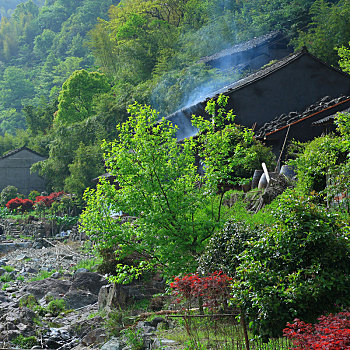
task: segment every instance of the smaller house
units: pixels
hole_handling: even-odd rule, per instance
[[[24,146],[7,153],[0,158],[0,192],[6,187],[10,185],[14,186],[18,188],[18,192],[26,196],[33,190],[39,191],[40,192],[45,190],[45,182],[44,178],[35,173],[31,173],[30,169],[33,164],[46,159],[47,158],[30,149]]]
[[[238,44],[207,57],[203,58],[199,61],[214,68],[222,70],[234,69],[240,71],[248,69],[253,70],[258,69],[267,64],[271,61],[280,59],[286,56],[292,52],[291,48],[288,45],[288,40],[283,36],[281,32],[275,31],[259,37],[256,37],[251,40]]]

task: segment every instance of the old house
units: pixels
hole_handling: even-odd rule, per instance
[[[171,121],[179,127],[176,138],[181,139],[195,135],[197,131],[191,124],[191,115],[196,114],[209,118],[205,111],[206,102],[211,98],[216,99],[221,92],[229,97],[228,109],[233,109],[236,116],[236,122],[245,126],[262,131],[264,125],[283,115],[288,115],[292,112],[294,118],[327,95],[330,102],[342,96],[350,96],[350,76],[343,72],[323,62],[311,54],[307,50],[303,49],[284,58],[222,89],[201,102],[187,108],[182,109],[167,117]],[[320,135],[322,128],[311,128],[304,123],[302,127],[294,133],[299,133],[304,141]],[[325,113],[319,113],[317,117],[311,118],[312,122],[325,117]],[[283,133],[273,135],[284,140]],[[278,153],[278,144],[274,151]],[[349,106],[341,106],[345,108]]]
[[[27,196],[32,190],[43,191],[45,190],[45,182],[42,177],[35,173],[31,174],[30,169],[34,163],[45,160],[46,158],[26,147],[22,147],[9,152],[0,158],[0,191],[10,184],[18,188],[18,192]]]
[[[200,61],[211,67],[223,70],[229,70],[233,69],[237,71],[247,70],[256,70],[269,63],[270,61],[280,59],[291,53],[291,49],[288,45],[288,40],[283,36],[281,32],[275,31],[242,43],[238,44],[209,56],[203,57]]]

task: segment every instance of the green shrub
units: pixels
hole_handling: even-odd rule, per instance
[[[28,198],[29,199],[33,201],[34,203],[36,199],[36,197],[40,196],[40,192],[36,191],[37,190],[33,190],[29,193]]]
[[[51,277],[51,276],[55,271],[56,273],[56,270],[48,271],[43,270],[39,271],[37,275],[29,280],[32,281],[36,281],[45,279]]]
[[[57,316],[62,312],[66,310],[66,305],[64,300],[62,299],[57,299],[50,301],[46,308],[47,312],[51,313],[53,316]]]
[[[10,200],[15,198],[18,197],[18,189],[14,186],[9,185],[2,190],[0,194],[0,204],[3,206],[5,206]]]
[[[144,349],[144,343],[142,334],[140,330],[136,330],[129,328],[124,330],[123,329],[124,338],[127,344],[131,349],[132,350],[140,350]]]
[[[9,283],[4,283],[1,289],[4,291],[10,286]]]
[[[248,242],[256,238],[257,234],[256,230],[251,228],[247,225],[245,223],[233,221],[228,221],[220,232],[214,234],[200,259],[200,271],[204,273],[208,273],[216,271],[222,271],[232,276],[234,275],[236,269],[239,264],[239,254],[243,252],[247,247]]]
[[[15,270],[14,267],[8,265],[4,265],[6,266],[3,266],[3,269],[7,272],[11,272]]]
[[[335,137],[331,135],[317,138],[306,144],[298,144],[293,147],[298,150],[297,156],[295,160],[290,160],[289,163],[295,166],[298,175],[297,188],[302,194],[310,194],[312,191],[321,192],[325,189],[327,184],[326,179],[327,175],[329,175],[336,169],[338,165],[342,163],[346,160],[346,156],[348,152],[346,145],[342,142],[340,137]]]
[[[7,272],[5,273],[1,276],[0,277],[0,281],[3,282],[9,282],[15,279]]]
[[[12,341],[15,344],[21,347],[22,348],[26,348],[28,349],[39,344],[39,343],[36,337],[34,336],[25,337],[22,335],[20,335]]]
[[[26,307],[32,310],[34,310],[35,307],[39,305],[39,304],[34,295],[30,294],[28,295],[26,295],[20,299],[19,304],[20,307]]]
[[[235,300],[246,312],[250,320],[254,333],[266,336],[273,336],[280,335],[285,324],[297,317],[306,321],[312,321],[322,313],[333,311],[339,305],[350,305],[349,293],[350,283],[349,275],[350,269],[350,251],[348,239],[336,214],[329,213],[326,209],[313,203],[313,198],[305,197],[298,197],[294,191],[288,190],[271,206],[271,210],[276,220],[275,224],[261,233],[258,239],[249,242],[246,249],[239,257],[240,263],[236,271]]]

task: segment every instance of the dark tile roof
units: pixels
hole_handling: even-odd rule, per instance
[[[109,173],[105,173],[101,175],[100,175],[92,180],[93,181],[97,182],[98,181],[103,178],[109,179],[116,178],[116,176],[111,174],[112,173],[107,172]]]
[[[331,123],[333,122],[335,118],[338,113],[348,113],[350,112],[350,107],[343,110],[337,112],[337,113],[333,114],[321,119],[316,121],[312,123],[313,126],[317,126],[319,125]]]
[[[258,138],[263,138],[289,126],[300,122],[304,120],[317,115],[317,114],[327,110],[331,113],[332,108],[338,107],[340,103],[341,104],[350,100],[350,96],[341,96],[332,100],[328,95],[307,108],[305,111],[301,112],[294,111],[287,114],[283,114],[275,118],[269,122],[264,124],[260,129],[255,132],[255,136]]]
[[[309,56],[329,69],[335,71],[349,79],[349,75],[338,69],[329,65],[310,53],[304,48],[283,58],[251,74],[244,78],[234,82],[211,94],[202,100],[197,102],[191,106],[185,107],[167,116],[166,119],[173,121],[177,120],[181,118],[191,119],[192,114],[197,114],[204,113],[205,107],[210,98],[216,100],[220,94],[230,95],[236,91],[246,87],[259,81],[282,69],[305,55]],[[185,138],[192,135],[181,135],[181,138]]]
[[[229,56],[242,52],[264,45],[269,42],[273,41],[277,41],[281,40],[281,33],[278,31],[274,31],[259,37],[256,37],[251,40],[235,45],[227,49],[225,49],[212,55],[201,58],[199,62],[208,63],[224,57]]]
[[[23,147],[12,150],[6,153],[2,156],[1,155],[0,159],[3,159],[11,156],[23,150],[26,150],[41,157],[45,158],[44,156],[32,150],[25,146],[23,146]]]

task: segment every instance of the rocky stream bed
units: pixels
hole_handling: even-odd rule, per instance
[[[0,348],[7,349],[58,349],[62,350],[99,349],[106,350],[133,349],[123,337],[112,337],[106,325],[106,312],[100,312],[106,309],[111,309],[113,303],[126,302],[128,298],[140,299],[161,289],[162,281],[155,279],[146,286],[120,286],[110,285],[105,277],[97,273],[84,268],[77,268],[77,264],[81,261],[92,258],[91,254],[81,249],[81,242],[64,242],[60,240],[40,238],[35,240],[15,239],[10,241],[0,235]],[[157,348],[168,349],[178,348],[175,342],[157,337],[156,332],[158,325],[170,324],[163,317],[156,317],[148,322],[135,320],[134,326],[142,337],[144,343],[143,348],[153,349]],[[59,309],[64,302],[64,310]],[[32,338],[33,344],[28,341]]]

